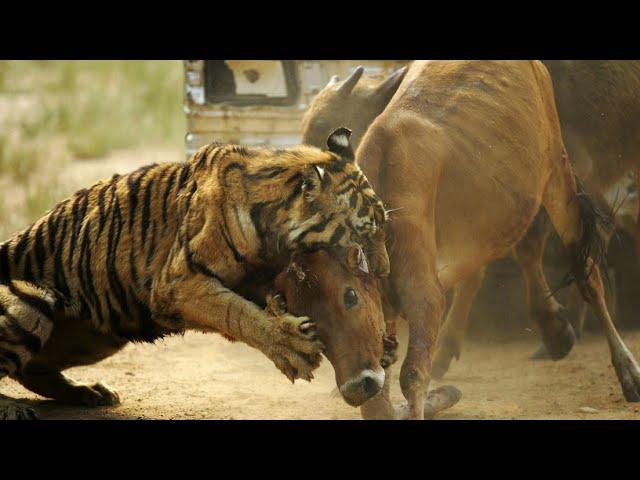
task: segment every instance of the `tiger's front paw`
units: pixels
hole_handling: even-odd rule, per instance
[[[310,318],[305,316],[301,317],[297,317],[286,312],[285,314],[278,316],[278,325],[281,331],[295,339],[313,340],[317,339],[316,325]]]
[[[319,366],[324,346],[318,338],[316,326],[308,317],[296,317],[289,314],[285,314],[277,317],[278,333],[276,340],[270,349],[270,357],[281,371],[293,382],[298,378],[310,381],[313,377],[312,371]]]

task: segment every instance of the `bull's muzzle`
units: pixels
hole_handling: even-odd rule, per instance
[[[381,391],[383,387],[385,379],[385,371],[380,367],[376,370],[367,369],[360,372],[357,376],[350,379],[341,385],[339,389],[345,401],[350,405],[356,407],[361,405]]]

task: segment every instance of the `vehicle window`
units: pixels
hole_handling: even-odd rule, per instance
[[[238,60],[206,60],[205,65],[205,98],[208,103],[256,104],[287,105],[294,103],[297,99],[298,93],[298,88],[294,62],[290,61]]]

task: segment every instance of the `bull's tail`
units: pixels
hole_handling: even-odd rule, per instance
[[[582,184],[576,176],[577,194],[576,198],[582,229],[579,239],[573,247],[572,256],[572,264],[570,272],[565,277],[563,287],[575,282],[580,284],[587,280],[595,266],[599,266],[606,286],[608,287],[607,266],[606,261],[607,239],[614,227],[612,214],[596,204],[592,198],[586,193]]]

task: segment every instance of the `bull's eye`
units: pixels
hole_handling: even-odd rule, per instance
[[[358,298],[357,294],[353,288],[349,287],[345,290],[344,297],[344,303],[346,308],[349,309],[353,308],[358,302]]]

